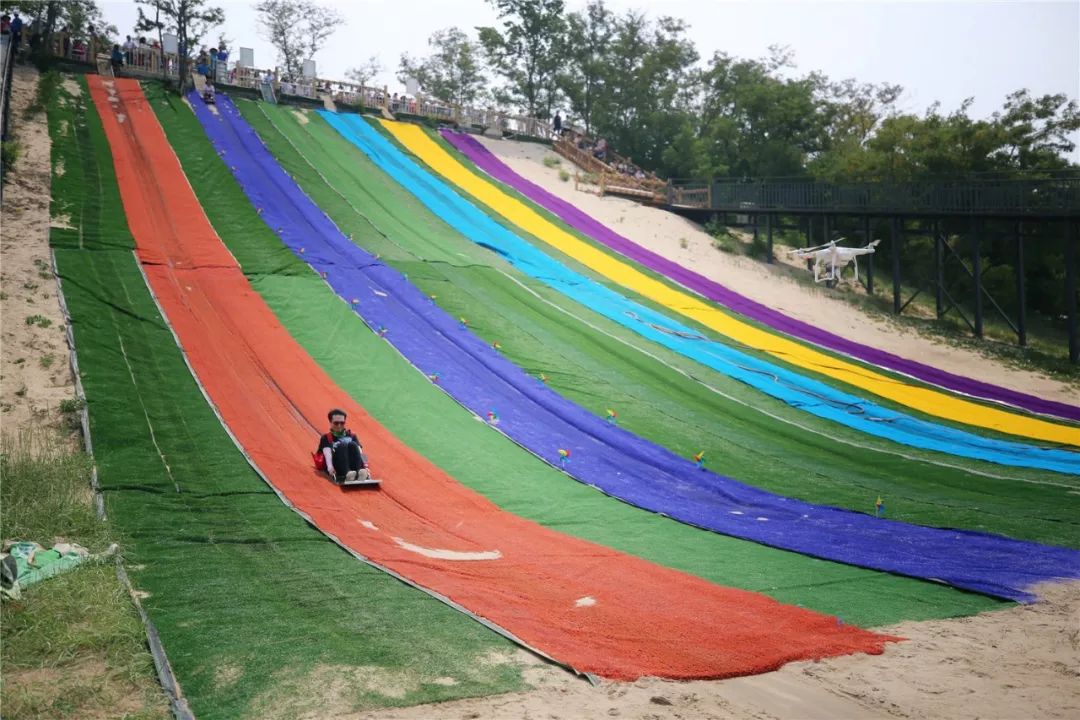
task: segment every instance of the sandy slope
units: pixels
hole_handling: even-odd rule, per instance
[[[30,423],[49,424],[59,419],[59,402],[74,396],[63,318],[59,305],[48,245],[50,168],[50,141],[43,113],[29,120],[23,118],[24,109],[32,102],[36,89],[37,71],[25,65],[15,67],[10,108],[12,129],[22,152],[4,190],[0,232],[0,340],[0,375],[0,406],[4,434],[13,434]],[[63,217],[54,222],[68,222]]]
[[[816,324],[836,334],[962,375],[968,375],[976,366],[981,380],[1028,393],[1080,405],[1080,390],[1035,372],[1011,367],[991,361],[976,353],[928,338],[885,318],[868,316],[856,307],[838,298],[836,291],[805,287],[778,273],[764,263],[718,251],[712,245],[712,239],[699,225],[672,213],[644,206],[631,200],[609,196],[602,197],[575,189],[573,180],[559,181],[559,168],[573,169],[566,159],[552,169],[543,165],[543,158],[555,154],[548,147],[533,143],[489,139],[481,136],[480,141],[514,171],[559,197],[572,203],[625,237],[654,252],[792,317]]]

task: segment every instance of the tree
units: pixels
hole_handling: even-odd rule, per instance
[[[484,90],[485,79],[480,69],[478,45],[472,42],[465,33],[455,27],[434,32],[427,42],[434,52],[422,60],[412,59],[407,53],[401,56],[398,78],[402,83],[410,76],[417,80],[425,92],[451,104],[462,105],[471,105]]]
[[[154,20],[150,20],[140,7],[138,29],[145,30],[157,29],[159,35],[165,30],[175,33],[178,40],[179,86],[182,93],[190,81],[190,59],[194,49],[210,29],[221,25],[224,21],[224,11],[218,7],[207,7],[207,0],[134,0],[138,4],[154,8]]]
[[[630,11],[615,19],[608,59],[602,80],[602,88],[592,114],[596,134],[605,137],[618,154],[631,157],[635,163],[649,169],[662,169],[664,150],[695,109],[697,78],[692,69],[699,57],[692,43],[685,35],[687,27],[683,21],[663,16],[653,23],[643,13]]]
[[[591,133],[593,110],[603,96],[606,73],[611,53],[610,43],[615,31],[612,13],[607,9],[602,0],[594,0],[587,5],[584,12],[571,13],[567,18],[566,55],[566,66],[559,78],[560,86],[570,104],[571,111],[584,122],[585,133]]]
[[[362,86],[367,86],[369,82],[375,78],[384,69],[378,56],[373,55],[356,67],[349,68],[346,72],[346,77],[356,83]]]
[[[302,74],[303,62],[314,57],[326,41],[344,20],[339,12],[331,8],[319,6],[308,0],[261,0],[255,7],[262,36],[272,44],[278,52],[278,61],[288,76],[299,78]]]
[[[105,22],[102,12],[94,0],[24,0],[20,2],[2,2],[4,13],[17,11],[25,16],[28,26],[32,20],[40,23],[39,28],[43,48],[49,48],[51,35],[58,25],[67,25],[75,37],[84,37],[91,25],[104,42],[110,42],[118,33],[116,26]]]
[[[549,117],[558,97],[556,81],[565,45],[565,23],[563,19],[564,0],[488,0],[497,10],[503,28],[485,27],[478,28],[480,43],[491,67],[507,80],[505,99],[519,104],[527,114],[541,118]]]

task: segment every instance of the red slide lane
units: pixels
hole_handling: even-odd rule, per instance
[[[229,429],[269,481],[323,530],[360,554],[422,586],[443,595],[564,664],[609,678],[630,680],[644,675],[683,679],[725,677],[768,671],[789,661],[857,652],[880,653],[891,638],[837,623],[834,618],[780,603],[760,594],[728,588],[556,532],[506,512],[462,485],[397,439],[350,399],[293,340],[245,278],[209,223],[137,82],[87,78],[110,143],[125,209],[149,283],[199,379]],[[381,491],[347,493],[314,476],[309,457],[330,406],[345,408],[384,480]]]

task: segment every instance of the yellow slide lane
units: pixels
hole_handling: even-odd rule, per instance
[[[441,147],[417,125],[380,119],[384,127],[403,145],[444,178],[479,200],[504,218],[601,275],[641,295],[747,346],[766,352],[794,365],[825,375],[884,398],[939,418],[1047,442],[1080,446],[1080,429],[983,405],[937,390],[908,384],[765,331],[734,318],[695,296],[671,288],[583,241],[546,219],[525,203],[501,190],[497,185],[474,174]]]

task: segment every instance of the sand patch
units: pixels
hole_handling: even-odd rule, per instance
[[[81,87],[73,77],[69,76],[65,76],[61,84],[65,91],[74,98],[78,98],[82,96],[82,91]]]
[[[50,227],[61,229],[74,229],[74,227],[71,223],[71,217],[67,214],[58,214],[60,215],[53,216],[50,221]]]
[[[292,670],[278,672],[279,680],[271,690],[254,700],[251,707],[251,716],[274,720],[297,719],[314,720],[318,718],[343,717],[355,712],[365,703],[365,695],[375,695],[391,699],[400,699],[422,688],[419,676],[407,671],[390,669],[374,666],[352,666],[323,664],[315,667],[303,677],[294,677]]]

